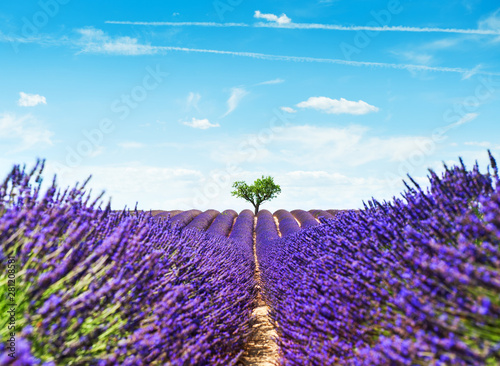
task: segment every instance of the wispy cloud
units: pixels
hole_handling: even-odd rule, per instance
[[[284,106],[286,107],[281,107],[280,109],[285,112],[288,113],[294,113],[298,112],[294,109],[290,107],[288,107]]]
[[[472,121],[476,119],[479,115],[478,113],[468,113],[466,114],[456,122],[449,126],[452,127],[457,127]]]
[[[18,105],[24,107],[32,107],[36,106],[40,104],[47,104],[46,99],[45,97],[37,94],[29,94],[22,92],[20,92],[20,98],[18,101]]]
[[[308,62],[336,64],[361,67],[362,66],[387,68],[412,71],[425,71],[446,72],[462,74],[470,73],[471,69],[448,67],[437,67],[422,65],[374,62],[352,61],[341,59],[318,58],[301,56],[293,56],[275,55],[250,52],[241,52],[191,48],[167,46],[157,46],[156,50],[169,51],[189,52],[196,53],[205,53],[246,57],[264,60],[279,61],[302,62]],[[478,74],[496,76],[500,76],[500,72],[491,72],[481,71],[476,73]]]
[[[0,114],[0,140],[4,144],[12,143],[14,147],[10,152],[17,152],[31,149],[38,146],[51,145],[53,144],[52,139],[53,133],[49,130],[39,121],[29,114],[21,117],[18,117],[12,114]]]
[[[485,30],[487,30],[500,31],[500,8],[494,12],[484,19],[479,22],[479,28]]]
[[[13,34],[6,34],[0,31],[0,42],[11,43],[40,43],[44,40],[40,37],[34,37],[32,36],[28,37],[24,37]]]
[[[231,95],[227,101],[228,111],[222,116],[225,117],[234,111],[238,106],[241,101],[245,96],[249,94],[245,89],[240,87],[241,88],[232,88],[231,93]]]
[[[271,164],[289,163],[296,167],[305,166],[309,169],[324,169],[324,161],[332,162],[332,168],[350,167],[363,165],[377,161],[396,162],[404,161],[422,146],[429,142],[432,138],[424,136],[380,136],[365,126],[351,125],[344,127],[325,127],[306,125],[294,125],[283,127],[279,127],[274,130],[273,144],[261,145],[255,153],[256,162],[265,162]],[[248,153],[237,149],[238,141],[218,141],[220,148],[211,157],[216,161],[222,162],[233,161],[245,161],[248,157]],[[251,141],[257,135],[249,135],[246,140]],[[319,155],[323,159],[316,159]]]
[[[326,97],[311,97],[307,100],[297,104],[297,107],[302,108],[306,108],[313,109],[324,112],[330,114],[343,114],[362,115],[373,112],[378,112],[379,108],[371,105],[361,100],[357,102],[347,100],[343,98],[339,100]]]
[[[273,14],[263,14],[256,10],[254,17],[268,20],[268,22],[259,22],[254,24],[238,23],[193,22],[147,22],[125,21],[106,21],[107,24],[126,25],[166,26],[190,26],[213,27],[246,27],[269,28],[306,29],[316,29],[336,31],[362,31],[385,32],[435,33],[447,33],[477,35],[492,35],[500,36],[500,29],[496,28],[497,22],[497,15],[489,17],[480,23],[480,27],[476,29],[427,27],[391,26],[355,26],[347,26],[335,24],[301,23],[294,23],[284,13],[279,17]]]
[[[405,64],[374,62],[353,61],[342,59],[314,58],[315,57],[297,56],[275,55],[252,52],[243,52],[193,48],[170,46],[155,46],[139,44],[137,38],[121,37],[114,39],[109,36],[102,31],[91,28],[83,30],[83,42],[78,43],[83,47],[80,53],[103,53],[125,55],[138,55],[162,53],[171,51],[195,53],[201,53],[227,55],[265,60],[278,61],[301,62],[309,62],[335,64],[362,67],[377,67],[413,71],[425,71],[446,72],[462,74],[470,73],[471,69],[447,67],[438,67],[423,65]],[[498,72],[492,72],[480,71],[476,74],[496,76],[500,75]]]
[[[468,38],[460,37],[454,37],[452,38],[445,38],[433,41],[430,42],[425,44],[422,48],[426,50],[440,50],[454,47],[455,46],[462,42]]]
[[[269,85],[280,84],[285,82],[285,80],[278,78],[275,79],[266,81],[255,84],[256,86],[265,85]]]
[[[243,23],[227,23],[205,22],[152,22],[130,21],[106,21],[105,24],[126,25],[134,25],[157,26],[188,26],[211,27],[250,27],[251,25]]]
[[[259,23],[252,26],[256,27],[275,28],[300,29],[316,29],[338,31],[361,31],[384,32],[400,32],[423,33],[448,33],[463,34],[486,35],[500,35],[500,30],[488,29],[471,29],[449,28],[425,27],[392,26],[346,26],[330,24],[300,23],[281,24],[271,23]]]
[[[6,34],[0,31],[0,43],[10,43],[13,48],[17,53],[20,45],[31,44],[35,44],[49,47],[52,46],[56,46],[67,45],[71,46],[73,43],[68,36],[59,37],[55,37],[45,34],[39,34],[35,36],[22,36],[12,33]]]
[[[76,30],[80,35],[80,39],[76,43],[81,49],[80,53],[92,53],[118,55],[144,55],[153,54],[157,52],[156,48],[149,45],[140,44],[137,38],[132,38],[127,36],[123,37],[112,37],[101,30],[93,28],[84,28]]]
[[[499,32],[499,33],[496,34],[500,34],[500,12],[500,8],[494,12],[484,19],[479,22],[479,29],[494,31]],[[500,35],[495,40],[495,42],[500,42]]]
[[[57,172],[58,181],[62,187],[72,185],[77,181],[82,181],[90,175],[93,175],[88,187],[97,193],[105,190],[112,195],[112,208],[120,210],[125,206],[130,207],[131,201],[130,197],[134,197],[132,204],[138,200],[140,209],[189,209],[190,207],[181,204],[182,201],[189,202],[197,183],[204,177],[201,171],[177,167],[170,167],[156,166],[148,164],[142,164],[134,160],[117,164],[83,165],[73,169],[60,169],[59,164],[49,161],[46,167],[48,176]],[[166,180],[169,184],[169,194],[163,194]]]
[[[305,62],[324,63],[363,67],[377,67],[404,70],[413,72],[418,71],[448,72],[450,73],[467,74],[471,72],[471,69],[455,67],[444,67],[421,65],[393,63],[375,62],[353,61],[341,59],[318,58],[303,56],[296,56],[276,55],[251,52],[243,52],[193,48],[169,46],[155,46],[139,43],[138,38],[124,37],[112,37],[101,30],[93,28],[87,28],[78,30],[82,38],[69,44],[80,48],[79,53],[86,53],[105,54],[133,56],[138,55],[148,55],[173,51],[181,52],[200,53],[227,55],[274,61]],[[476,74],[494,76],[500,76],[500,72],[477,71]],[[496,32],[500,35],[500,31]]]
[[[186,107],[189,111],[192,108],[197,109],[195,110],[199,111],[199,108],[198,103],[199,103],[201,99],[201,95],[198,93],[190,92],[186,100]]]
[[[407,61],[422,65],[428,65],[432,62],[433,58],[433,56],[429,54],[421,52],[409,51],[405,51],[407,52],[391,52],[395,55],[403,58]]]
[[[463,74],[462,76],[462,80],[470,79],[473,76],[479,73],[479,72],[482,67],[482,65],[478,65],[476,66],[468,72]]]
[[[143,143],[131,141],[127,141],[119,143],[118,142],[118,146],[123,148],[126,149],[136,149],[143,148],[145,145]]]
[[[483,148],[489,148],[492,144],[489,142],[484,141],[482,142],[465,142],[465,145],[468,146],[475,146]]]
[[[183,124],[193,128],[205,130],[206,129],[217,127],[221,127],[220,126],[219,124],[213,124],[207,119],[200,119],[192,118],[192,122],[183,122]]]
[[[261,13],[258,9],[254,14],[254,18],[260,19],[264,19],[270,22],[281,25],[289,24],[291,23],[291,19],[284,14],[282,14],[278,17],[277,15],[271,14],[267,14]]]

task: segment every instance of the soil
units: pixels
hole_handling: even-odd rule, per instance
[[[279,228],[279,221],[277,217],[275,216],[273,216],[276,227],[278,234],[278,235],[281,239],[282,235]]]
[[[256,265],[255,276],[259,293],[258,293],[255,306],[253,313],[255,320],[253,327],[253,332],[245,346],[245,350],[238,362],[235,366],[271,366],[278,365],[279,357],[279,348],[276,342],[277,336],[277,332],[270,319],[269,314],[269,306],[266,304],[261,295],[261,282],[259,266],[256,253],[256,239],[255,228],[257,219],[255,216],[254,220],[253,247],[254,257]]]

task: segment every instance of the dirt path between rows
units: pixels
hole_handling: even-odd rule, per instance
[[[279,228],[279,221],[277,217],[275,216],[273,216],[273,217],[276,227],[278,234],[278,235],[281,239],[282,236],[281,232]]]
[[[253,313],[257,321],[253,324],[254,331],[245,347],[245,351],[238,362],[236,366],[271,366],[278,365],[279,355],[279,349],[277,344],[274,340],[277,336],[276,330],[270,321],[269,312],[269,308],[261,296],[261,282],[259,265],[256,253],[256,237],[255,230],[257,218],[254,219],[253,248],[254,258],[256,263],[255,276],[259,293],[257,297],[256,306]]]

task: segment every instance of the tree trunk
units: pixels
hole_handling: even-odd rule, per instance
[[[259,206],[261,205],[258,204],[253,206],[255,207],[255,211],[254,213],[256,217],[257,215],[259,210]]]

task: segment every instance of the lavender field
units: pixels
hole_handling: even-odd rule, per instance
[[[42,162],[29,172],[16,166],[0,187],[0,282],[4,296],[0,300],[1,316],[0,365],[253,365],[271,363],[283,365],[498,365],[500,361],[500,185],[494,158],[487,173],[463,166],[446,167],[442,176],[430,171],[430,188],[422,189],[413,181],[401,196],[389,202],[369,201],[361,211],[317,210],[261,210],[255,218],[251,210],[157,212],[115,211],[87,193],[84,185],[62,190],[53,183],[47,191],[41,191]],[[255,310],[258,305],[269,309],[266,315],[275,332],[272,340],[255,337],[261,331]],[[276,345],[275,355],[251,352],[261,342],[270,342]],[[9,357],[14,346],[17,358]]]

